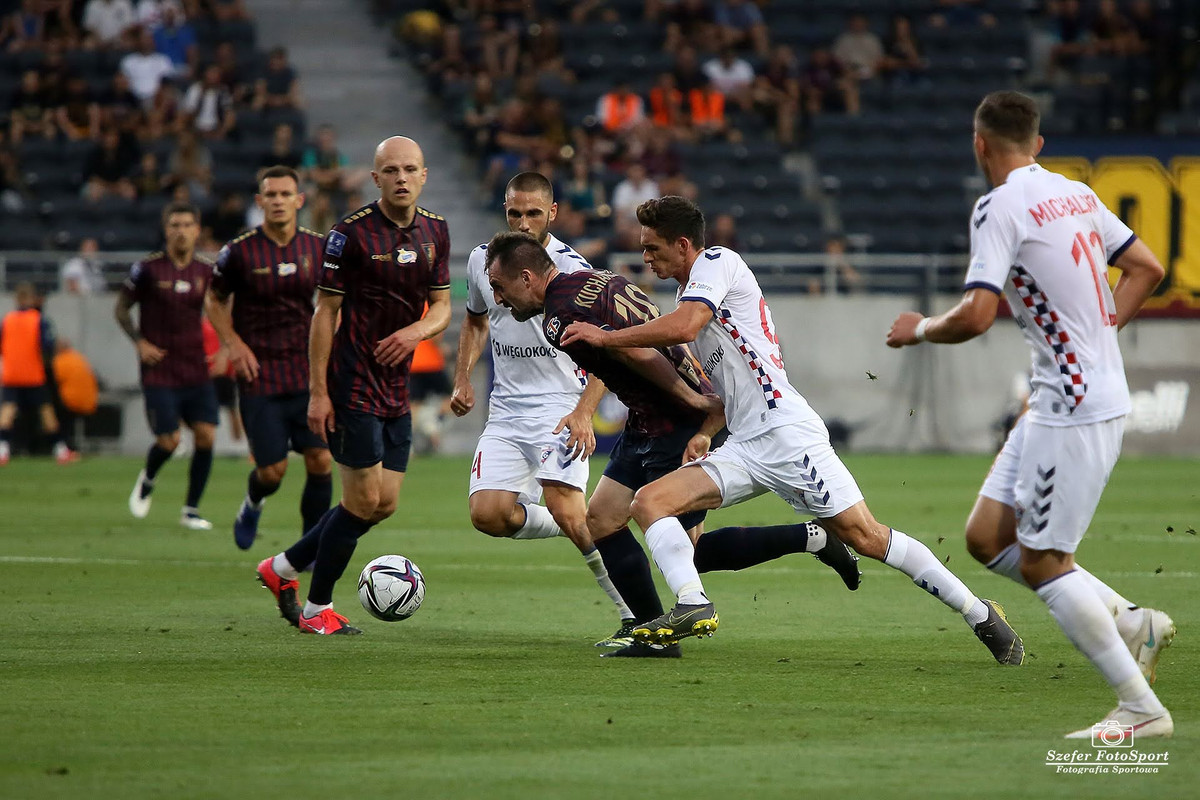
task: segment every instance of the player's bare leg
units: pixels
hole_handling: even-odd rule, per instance
[[[694,562],[694,551],[691,540],[677,517],[687,511],[718,508],[721,502],[721,493],[714,481],[700,469],[687,469],[674,472],[641,488],[635,495],[630,512],[641,528],[656,563],[678,601],[669,612],[636,627],[633,633],[635,639],[645,643],[668,644],[690,636],[711,636],[720,624],[714,606],[706,595]]]
[[[1152,685],[1156,679],[1156,667],[1163,650],[1171,644],[1177,630],[1169,615],[1159,610],[1137,606],[1122,596],[1098,578],[1076,563],[1075,567],[1113,616],[1121,637],[1137,662],[1141,672]],[[973,557],[992,571],[1028,588],[1028,584],[1021,572],[1021,551],[1016,538],[1016,517],[1012,507],[995,499],[980,494],[968,519],[966,530],[967,549]]]
[[[11,454],[9,438],[14,424],[17,412],[17,404],[13,402],[0,403],[0,466],[7,464],[11,458]]]
[[[519,502],[520,495],[516,492],[482,488],[469,496],[469,511],[473,526],[479,531],[493,537],[526,540],[553,538],[564,535],[547,508],[537,504]]]
[[[1047,605],[1051,614],[1070,640],[1097,668],[1118,697],[1118,706],[1100,722],[1114,721],[1119,725],[1132,727],[1137,737],[1153,736],[1170,737],[1174,729],[1172,718],[1150,687],[1134,658],[1124,645],[1113,618],[1082,574],[1075,567],[1073,554],[1054,550],[1033,550],[1022,545],[1020,567],[1023,578]],[[1069,733],[1066,738],[1090,738],[1093,730],[1091,726]]]
[[[70,450],[62,433],[59,421],[53,406],[49,403],[43,403],[39,408],[40,421],[43,432],[54,441],[53,450],[53,455],[58,463],[64,464],[78,459],[78,455]]]
[[[992,601],[979,599],[921,542],[876,521],[864,500],[834,516],[820,521],[823,526],[860,554],[880,561],[910,577],[916,585],[962,615],[975,634],[989,649],[1000,664],[1020,665],[1024,658],[1024,644],[1006,619],[1000,606]]]
[[[201,517],[198,510],[199,503],[211,473],[213,458],[213,449],[215,437],[215,425],[203,422],[196,422],[190,426],[193,434],[194,448],[189,467],[189,478],[186,500],[181,512],[180,524],[192,530],[211,530],[212,523]]]
[[[138,476],[128,501],[130,512],[135,518],[144,518],[148,515],[151,504],[151,496],[158,471],[167,461],[178,447],[181,439],[181,432],[177,429],[173,432],[157,435],[147,455],[145,465]]]

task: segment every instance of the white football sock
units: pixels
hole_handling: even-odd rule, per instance
[[[332,608],[332,604],[318,605],[306,600],[302,613],[302,616],[310,619],[320,614],[323,610]]]
[[[599,550],[593,547],[591,551],[583,555],[584,560],[592,572],[601,589],[607,594],[614,603],[622,620],[631,619],[635,616],[628,608],[619,592],[611,581]]]
[[[280,553],[273,558],[272,563],[272,568],[279,576],[285,580],[296,580],[299,576],[299,571],[289,562],[284,553]]]
[[[680,603],[691,605],[709,602],[694,563],[694,547],[685,530],[675,517],[665,517],[650,525],[645,532],[645,539],[657,566]]]
[[[892,528],[884,563],[908,575],[914,583],[965,617],[969,614],[980,621],[986,619],[987,607],[978,600],[963,582],[950,572],[924,544]],[[983,619],[977,617],[981,606],[983,610]]]
[[[1051,614],[1070,640],[1095,666],[1118,695],[1120,706],[1138,713],[1157,713],[1165,710],[1141,673],[1139,667],[1118,633],[1115,621],[1085,577],[1076,569],[1048,581],[1037,587],[1036,592],[1049,608]]]
[[[1019,544],[1013,543],[1004,549],[990,562],[985,567],[990,570],[1028,588],[1028,584],[1025,580],[1020,570],[1020,559],[1021,553]]]
[[[528,540],[554,538],[563,534],[561,530],[548,509],[541,505],[520,503],[526,514],[525,524],[509,538],[517,540]]]

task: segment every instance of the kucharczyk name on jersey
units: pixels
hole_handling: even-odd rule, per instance
[[[741,257],[729,248],[711,247],[702,252],[693,264],[687,281],[677,292],[677,301],[703,302],[714,314],[700,331],[692,347],[725,404],[726,416],[732,439],[741,440],[752,438],[780,425],[819,419],[803,397],[789,382],[769,308],[754,275]]]
[[[1101,203],[1090,187],[1034,165],[1014,169],[998,187],[978,200],[971,229],[971,257],[964,288],[1003,292],[1032,353],[1032,388],[1029,413],[1031,421],[1051,425],[1080,425],[1114,418],[1129,413],[1129,394],[1116,335],[1116,307],[1107,280],[1107,269],[1136,238],[1130,229]]]
[[[555,410],[561,412],[552,423],[573,409],[587,381],[587,375],[569,359],[553,348],[543,335],[541,314],[523,322],[515,320],[508,309],[496,303],[486,275],[486,245],[480,245],[471,252],[468,262],[468,311],[476,315],[487,314],[494,370],[493,388],[489,398],[489,421],[520,417],[549,418]],[[549,236],[546,245],[547,252],[560,272],[568,273],[591,268],[584,258],[555,237]]]

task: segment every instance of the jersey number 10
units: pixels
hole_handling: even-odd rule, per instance
[[[1086,258],[1091,270],[1103,326],[1116,326],[1115,306],[1110,309],[1109,304],[1113,302],[1110,293],[1106,292],[1107,282],[1099,267],[1090,245],[1095,245],[1102,260],[1104,256],[1103,241],[1099,233],[1092,231],[1086,238],[1082,232],[1076,233],[1071,252],[1076,265],[1081,267],[1082,259]]]

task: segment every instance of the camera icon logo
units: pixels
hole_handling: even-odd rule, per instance
[[[1093,747],[1102,748],[1132,748],[1134,744],[1134,726],[1121,724],[1114,720],[1107,720],[1092,726],[1091,732],[1091,742]]]

